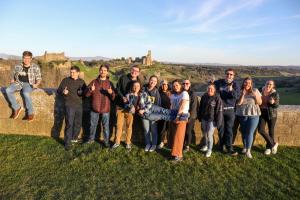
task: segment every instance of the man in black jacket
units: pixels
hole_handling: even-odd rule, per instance
[[[123,127],[125,117],[126,117],[125,113],[126,113],[125,103],[129,101],[126,97],[126,93],[127,95],[130,91],[131,87],[133,81],[140,81],[139,76],[140,71],[140,67],[137,65],[133,65],[132,67],[131,65],[130,73],[124,75],[120,77],[118,81],[116,86],[117,92],[117,94],[115,102],[117,106],[117,110],[116,114],[117,120],[117,132],[121,132]],[[120,145],[117,137],[116,136],[115,143],[112,147],[114,149],[118,147]],[[131,149],[131,145],[127,143],[126,147],[127,149]],[[131,127],[127,127],[127,131],[131,132],[132,131]],[[125,133],[128,134],[132,134],[130,133]]]
[[[189,93],[190,100],[189,113],[190,115],[186,128],[185,143],[184,152],[188,152],[190,149],[189,145],[191,144],[192,138],[192,134],[194,130],[194,128],[195,122],[197,118],[198,98],[195,92],[191,90],[191,84],[190,80],[187,79],[182,82],[183,86],[183,89]]]
[[[70,76],[63,79],[58,88],[57,92],[64,97],[65,109],[65,122],[66,122],[64,134],[65,149],[69,151],[71,147],[71,143],[76,143],[81,129],[82,123],[82,98],[83,92],[86,87],[85,81],[79,78],[80,69],[76,66],[72,66],[70,70]]]
[[[223,114],[224,116],[222,125],[219,129],[218,127],[219,137],[219,143],[221,150],[229,153],[234,156],[239,155],[234,150],[232,144],[233,146],[233,127],[235,119],[235,106],[236,102],[239,97],[240,93],[240,89],[236,82],[234,80],[235,73],[233,69],[230,68],[225,71],[225,75],[226,75],[225,79],[220,79],[214,82],[215,86],[216,84],[217,93],[218,91],[223,102],[224,108]]]

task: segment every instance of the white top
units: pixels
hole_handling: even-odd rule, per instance
[[[171,105],[171,109],[179,110],[180,103],[182,100],[186,100],[189,101],[189,95],[187,91],[183,91],[183,92],[179,94],[175,94],[177,93],[171,95],[170,97]],[[185,105],[183,109],[183,113],[187,114],[189,111],[189,103],[185,104]]]

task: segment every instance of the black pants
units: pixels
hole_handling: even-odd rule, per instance
[[[70,145],[72,139],[73,140],[74,140],[78,138],[81,129],[82,123],[82,107],[72,107],[66,106],[65,109],[65,129],[64,133],[65,133],[64,137],[65,145]]]
[[[233,150],[232,143],[233,145],[233,128],[235,120],[235,113],[234,109],[227,109],[229,110],[224,110],[223,117],[223,121],[222,125],[219,129],[218,131],[219,133],[219,138],[220,142],[219,143],[221,148],[224,144],[228,150]]]
[[[274,130],[277,119],[276,117],[274,118],[269,119],[268,115],[267,110],[262,109],[262,113],[260,117],[258,128],[258,132],[262,135],[266,142],[267,143],[266,148],[268,149],[272,148],[275,144],[274,135]],[[268,125],[269,133],[266,132],[265,127],[266,123]]]
[[[167,138],[167,136],[169,129],[169,124],[168,122],[163,120],[159,120],[157,123],[158,135],[158,139],[157,143],[158,145],[162,142]]]
[[[185,141],[185,146],[189,146],[191,144],[193,135],[194,127],[196,119],[189,119],[187,124],[186,126]]]

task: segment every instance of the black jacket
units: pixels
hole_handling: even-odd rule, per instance
[[[270,121],[272,118],[276,118],[277,116],[277,110],[279,106],[279,101],[280,99],[279,94],[275,89],[270,95],[269,93],[269,97],[273,98],[275,101],[275,103],[274,104],[270,104],[268,101],[267,106],[267,114]],[[263,113],[264,111],[264,109],[260,109],[262,110]],[[263,94],[262,88],[261,90],[262,94]]]
[[[214,82],[214,83],[216,86],[217,91],[220,95],[221,98],[223,102],[223,106],[226,107],[235,107],[236,102],[240,95],[240,88],[236,82],[234,80],[232,83],[233,90],[232,91],[228,91],[227,88],[227,84],[225,80],[226,79],[220,79]]]
[[[220,127],[222,123],[223,119],[223,105],[222,100],[218,94],[217,94],[213,96],[208,96],[208,94],[206,93],[201,97],[200,104],[198,111],[198,118],[200,122],[202,119],[208,121],[212,121],[217,125],[215,126]]]
[[[198,103],[198,98],[195,92],[191,90],[188,91],[190,99],[189,111],[190,115],[190,119],[197,119],[197,115],[198,107],[199,106]]]

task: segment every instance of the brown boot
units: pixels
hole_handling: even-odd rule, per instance
[[[15,110],[11,118],[16,119],[18,118],[23,109],[21,106],[19,109]]]

